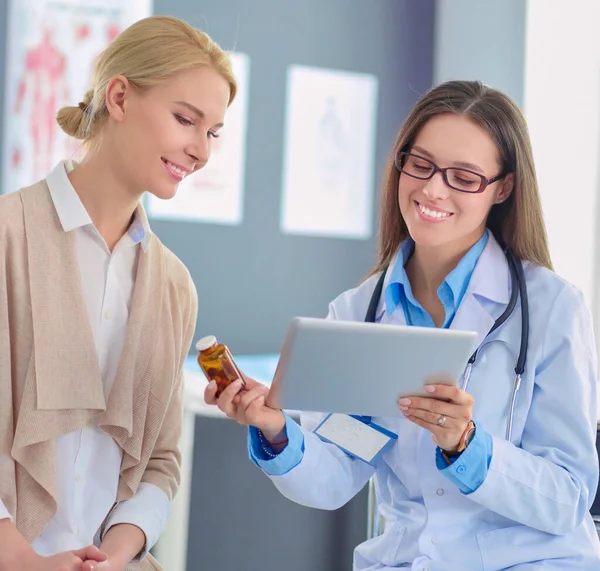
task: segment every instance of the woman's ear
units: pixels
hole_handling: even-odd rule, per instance
[[[514,173],[509,173],[502,180],[501,186],[496,200],[496,204],[500,204],[508,199],[512,192],[514,187]]]
[[[125,101],[126,95],[131,86],[128,81],[123,75],[117,75],[110,80],[107,86],[105,103],[109,114],[114,120],[120,122],[124,119],[125,109]]]

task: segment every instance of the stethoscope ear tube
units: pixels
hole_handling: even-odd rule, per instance
[[[525,369],[528,348],[529,332],[529,312],[527,288],[523,270],[522,263],[516,260],[511,252],[507,257],[509,261],[513,266],[517,276],[517,281],[521,303],[521,317],[522,323],[521,332],[520,349],[515,370],[516,375],[512,393],[508,418],[506,434],[506,440],[511,442],[513,421],[515,409],[517,393],[520,388],[522,375]]]
[[[507,425],[505,437],[507,441],[511,441],[513,423],[517,394],[521,386],[522,374],[524,373],[527,355],[529,331],[529,314],[527,288],[522,265],[508,249],[505,252],[511,275],[511,296],[507,307],[501,316],[497,319],[487,335],[489,335],[507,320],[514,310],[518,296],[521,303],[521,335],[519,353],[515,369],[515,379],[511,396],[507,421]],[[469,359],[463,379],[462,389],[466,391],[470,377],[472,368],[477,358],[478,348]]]
[[[503,324],[512,314],[516,306],[516,303],[521,289],[520,276],[517,267],[521,267],[515,260],[513,255],[506,249],[505,254],[509,268],[511,279],[511,295],[507,306],[505,310],[495,322],[485,337],[490,335]],[[469,359],[465,372],[462,389],[466,391],[472,367],[476,361],[478,356],[479,346]],[[522,352],[523,340],[523,332],[522,330],[521,347]],[[521,353],[520,353],[517,365],[521,360]],[[525,295],[526,298],[526,290]]]
[[[528,348],[529,328],[529,311],[527,287],[521,262],[516,260],[511,253],[508,259],[512,264],[517,275],[517,281],[521,303],[521,311],[522,327],[519,354],[515,371],[517,375],[522,375],[525,369]]]

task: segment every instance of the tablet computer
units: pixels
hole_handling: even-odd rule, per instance
[[[430,395],[424,391],[424,385],[430,382],[457,384],[476,346],[477,336],[475,332],[422,327],[342,321],[315,318],[295,317],[289,325],[266,404],[275,408],[384,417],[402,417],[397,405],[398,397],[414,395]]]

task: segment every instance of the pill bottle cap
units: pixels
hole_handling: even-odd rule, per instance
[[[215,335],[210,335],[204,337],[197,341],[196,346],[196,351],[203,351],[217,344],[217,339]]]

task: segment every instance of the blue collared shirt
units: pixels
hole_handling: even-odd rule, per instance
[[[403,242],[391,272],[389,280],[384,295],[386,310],[389,317],[400,305],[404,312],[406,323],[409,325],[425,327],[435,327],[433,320],[414,297],[405,267],[414,249],[414,243],[410,238]],[[487,229],[478,241],[465,255],[440,285],[437,292],[445,311],[445,318],[442,327],[448,329],[466,292],[472,274],[482,252],[487,244],[489,237]]]
[[[485,479],[492,455],[492,437],[478,425],[468,448],[459,458],[460,462],[453,460],[449,467],[438,448],[436,455],[436,465],[446,477],[455,483],[463,493],[470,493],[476,490]],[[414,249],[414,243],[410,238],[403,242],[391,272],[389,281],[384,293],[386,310],[389,317],[400,306],[403,310],[407,325],[425,327],[435,327],[433,320],[418,301],[414,297],[405,267]],[[489,232],[487,229],[482,236],[463,257],[438,288],[438,296],[444,308],[445,316],[442,328],[449,328],[467,290],[473,272],[489,238]]]
[[[436,467],[465,494],[474,492],[485,480],[492,456],[492,437],[477,424],[475,433],[467,449],[458,459],[453,460],[449,466],[438,447],[436,455]],[[386,312],[390,315],[401,306],[407,325],[426,327],[435,327],[434,321],[414,297],[405,269],[406,264],[414,248],[414,242],[408,238],[401,246],[384,293]],[[449,328],[466,292],[473,272],[489,238],[489,231],[487,229],[483,235],[448,275],[438,289],[438,295],[446,313],[442,328]],[[269,475],[283,475],[299,464],[302,459],[304,451],[304,441],[302,432],[297,424],[286,415],[286,428],[289,444],[276,458],[270,458],[262,449],[257,429],[251,427],[249,431],[248,444],[249,454],[252,461]]]

